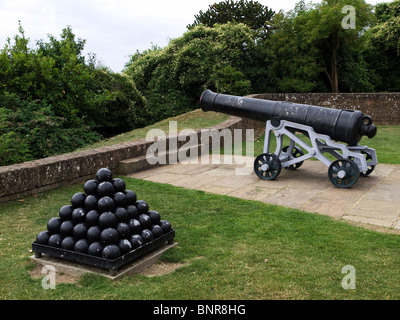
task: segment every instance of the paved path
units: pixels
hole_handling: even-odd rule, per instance
[[[223,158],[218,156],[213,163],[210,156],[196,159],[197,163],[185,163],[163,166],[129,175],[131,177],[219,194],[284,206],[321,214],[345,220],[400,230],[400,165],[389,165],[379,164],[371,175],[367,178],[360,178],[356,184],[350,189],[338,189],[331,184],[327,174],[328,168],[318,161],[306,161],[302,167],[296,171],[283,170],[276,181],[263,181],[257,178],[253,171],[253,164],[254,158],[246,158],[248,165],[232,163],[232,157]]]

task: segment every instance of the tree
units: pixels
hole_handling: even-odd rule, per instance
[[[400,1],[392,1],[394,2],[377,4],[375,12],[376,21],[375,25],[365,32],[365,37],[367,40],[366,50],[363,52],[370,67],[371,77],[377,91],[400,91]]]
[[[254,58],[256,43],[252,30],[244,24],[227,23],[222,25],[215,24],[213,28],[202,25],[191,28],[182,37],[171,40],[168,46],[163,49],[157,48],[147,51],[143,54],[135,54],[131,63],[125,71],[132,79],[141,93],[145,96],[150,114],[154,122],[162,119],[189,111],[198,107],[198,100],[202,92],[208,88],[220,92],[241,95],[249,94],[253,89],[253,80],[261,81],[259,74],[264,65],[257,65],[259,60]]]
[[[210,5],[207,11],[200,11],[199,14],[195,15],[195,20],[193,24],[186,27],[190,29],[201,24],[212,28],[215,24],[224,24],[229,22],[242,23],[248,26],[259,33],[259,36],[263,38],[267,37],[270,27],[269,23],[274,16],[275,12],[257,1],[240,0],[240,1],[227,0]]]
[[[342,66],[347,62],[340,58],[340,54],[348,54],[351,49],[359,51],[362,47],[362,33],[369,24],[372,14],[371,7],[362,0],[324,0],[319,4],[313,4],[305,5],[303,0],[298,4],[295,9],[286,15],[275,20],[274,26],[276,30],[270,40],[267,40],[267,46],[270,46],[273,53],[272,57],[273,65],[281,64],[281,68],[285,68],[292,71],[283,72],[283,78],[284,82],[305,91],[309,89],[321,88],[321,80],[319,73],[323,73],[332,92],[339,92],[339,59]],[[342,9],[349,5],[355,9],[356,24],[349,29],[343,27],[342,23],[346,16]],[[353,70],[360,70],[363,60],[353,59],[353,63],[361,63]],[[282,59],[280,52],[285,53]],[[281,41],[286,38],[287,42]],[[306,81],[303,86],[302,81]]]
[[[360,44],[361,39],[360,35],[364,28],[368,26],[371,20],[372,14],[372,6],[366,4],[364,0],[324,0],[319,4],[317,4],[315,9],[309,12],[309,19],[306,25],[309,30],[309,36],[311,41],[319,48],[322,58],[324,71],[330,83],[332,92],[339,92],[338,66],[338,54],[341,47],[354,47]],[[354,10],[356,22],[354,28],[344,29],[342,23],[344,18],[343,9],[347,6],[352,6]]]
[[[281,12],[275,16],[273,23],[275,31],[265,43],[267,50],[266,64],[271,78],[269,92],[303,92],[320,91],[323,86],[323,82],[320,76],[323,71],[320,61],[318,48],[311,42],[308,36],[309,30],[305,27],[308,20],[306,12],[307,8],[303,5],[299,5],[291,12],[285,15]]]

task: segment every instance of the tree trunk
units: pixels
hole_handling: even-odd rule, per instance
[[[327,56],[331,58],[326,60],[330,60],[330,68],[328,67],[329,65],[328,61],[322,60],[324,67],[324,72],[326,75],[328,79],[331,86],[331,89],[332,93],[339,93],[338,82],[337,58],[337,54],[339,47],[339,40],[336,36],[336,38],[332,39],[332,42],[327,42],[328,54]]]
[[[339,47],[339,40],[336,36],[336,38],[334,38],[332,46],[332,54],[331,73],[331,84],[332,92],[334,93],[338,93],[339,91],[338,85],[337,58],[337,54]]]
[[[338,87],[338,83],[337,64],[337,52],[335,49],[332,56],[331,76],[331,84],[332,92],[334,93],[338,93],[339,91]]]

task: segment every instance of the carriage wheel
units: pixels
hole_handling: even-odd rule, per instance
[[[255,159],[254,166],[254,170],[256,174],[260,179],[265,180],[272,180],[279,176],[280,173],[282,168],[280,159],[274,154],[272,154],[266,153],[268,154],[263,154],[259,156]]]
[[[292,160],[303,156],[304,154],[304,152],[299,148],[298,148],[295,146],[292,151],[291,155],[289,155],[289,160]],[[304,163],[304,161],[302,161],[297,163],[296,163],[285,168],[285,169],[294,171],[295,170],[299,169]],[[289,147],[287,146],[282,149],[282,150],[285,154],[288,151]]]
[[[342,160],[337,160],[333,162],[330,166],[328,170],[328,174],[329,178],[333,185],[339,188],[349,188],[355,184],[358,180],[360,173],[357,165],[351,160],[341,159]]]

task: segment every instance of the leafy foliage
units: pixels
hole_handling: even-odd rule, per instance
[[[367,90],[372,87],[368,82],[366,65],[362,57],[354,58],[354,54],[362,45],[361,30],[368,25],[371,15],[371,7],[362,0],[325,0],[318,4],[305,5],[304,1],[300,2],[294,10],[285,15],[281,14],[277,15],[274,21],[275,32],[267,42],[269,48],[272,73],[277,79],[279,91],[294,91],[298,92],[317,91],[327,91],[329,87],[332,92],[338,92],[339,88],[339,73],[344,76],[344,70],[349,74],[357,72],[361,74]],[[352,5],[357,12],[356,29],[344,29],[341,24],[345,16],[341,10],[347,5]],[[343,82],[340,85],[344,91],[351,91],[355,88]],[[348,52],[354,51],[353,55]]]
[[[132,78],[138,89],[146,98],[148,105],[148,110],[155,122],[168,116],[172,116],[197,108],[197,102],[203,90],[207,88],[232,94],[245,95],[251,92],[253,84],[252,79],[263,81],[258,77],[261,66],[257,66],[256,45],[254,34],[249,27],[243,24],[228,23],[223,25],[215,25],[213,28],[201,25],[192,28],[181,37],[170,41],[169,45],[164,50],[157,47],[143,53],[132,56],[131,61],[125,71]]]
[[[377,4],[375,13],[377,21],[375,25],[366,32],[366,36],[368,44],[364,53],[366,60],[370,66],[372,77],[376,90],[381,91],[400,91],[400,5],[400,1],[394,1],[390,3]]]
[[[106,68],[96,66],[95,56],[91,56],[87,62],[83,54],[85,40],[76,39],[70,27],[63,29],[60,40],[50,35],[48,42],[38,41],[35,47],[31,48],[21,25],[18,33],[11,42],[10,37],[0,53],[0,108],[1,112],[0,139],[0,166],[40,158],[71,151],[98,140],[103,136],[109,136],[130,130],[145,123],[145,102],[132,81],[124,75],[114,74]]]
[[[236,1],[230,0],[226,0],[210,5],[207,11],[201,11],[195,16],[195,20],[193,24],[186,27],[190,29],[201,24],[209,27],[213,27],[217,24],[221,25],[231,22],[245,24],[253,30],[257,31],[259,36],[265,38],[270,30],[269,23],[274,16],[275,12],[257,1],[249,0],[242,0]]]
[[[75,127],[65,127],[63,118],[56,116],[49,106],[41,104],[39,101],[34,101],[28,102],[17,97],[8,95],[3,95],[0,100],[1,104],[7,106],[0,109],[1,120],[0,135],[0,161],[5,164],[9,164],[42,158],[57,154],[66,153],[88,143],[93,143],[99,139],[99,135],[88,128],[83,126]]]
[[[325,86],[320,77],[322,71],[322,67],[319,63],[319,52],[308,37],[306,23],[308,20],[308,16],[303,10],[286,15],[282,13],[277,14],[274,20],[274,24],[275,32],[266,43],[268,50],[267,60],[269,68],[269,72],[272,79],[270,90],[274,92],[307,92],[316,91],[317,87]]]

